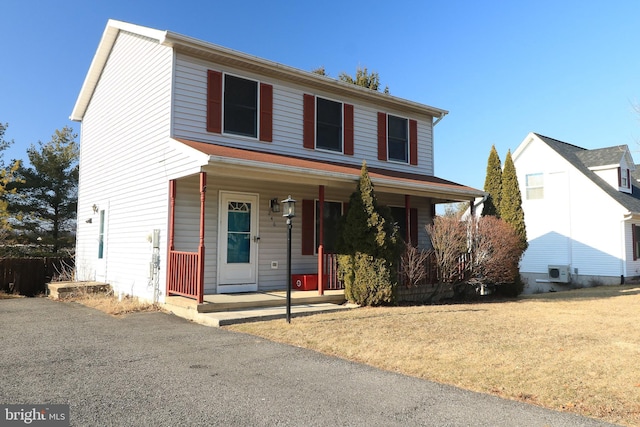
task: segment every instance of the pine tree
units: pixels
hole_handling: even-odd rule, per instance
[[[493,216],[500,217],[500,212],[499,208],[501,203],[503,174],[500,159],[494,144],[492,146],[487,164],[485,181],[484,186],[484,191],[488,193],[488,195],[484,203],[482,214],[482,216],[492,215]]]
[[[27,152],[31,167],[20,167],[18,173],[22,181],[14,185],[18,192],[11,197],[9,209],[22,219],[14,228],[23,230],[22,237],[26,243],[34,243],[38,241],[51,247],[51,252],[56,253],[61,248],[73,246],[77,200],[79,146],[75,140],[77,136],[70,127],[65,127],[61,130],[56,130],[51,140],[45,144],[39,141],[38,146],[32,144]]]
[[[509,150],[506,156],[504,170],[502,176],[502,185],[501,200],[499,208],[500,216],[504,220],[514,228],[520,240],[522,252],[528,247],[524,217],[524,212],[522,208],[522,200],[517,177],[515,167]]]

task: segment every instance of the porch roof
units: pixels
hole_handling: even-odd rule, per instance
[[[359,179],[361,166],[308,159],[225,146],[183,139],[175,140],[208,156],[208,164],[202,166],[216,165],[216,173],[222,173],[226,176],[255,177],[263,180],[268,178],[274,181],[305,183],[316,185],[352,185]],[[482,191],[433,176],[387,170],[368,167],[369,175],[377,191],[433,198],[434,203],[469,201],[486,194]]]

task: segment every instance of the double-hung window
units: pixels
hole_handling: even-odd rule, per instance
[[[317,97],[316,108],[316,148],[340,152],[343,151],[342,129],[343,125],[342,108],[342,103],[329,100],[323,98]]]
[[[227,133],[257,138],[258,120],[258,82],[225,74],[224,79],[224,132]]]
[[[388,115],[388,136],[387,140],[388,156],[388,160],[408,163],[408,121],[406,119],[391,115]]]
[[[273,136],[273,86],[269,84],[224,73],[220,71],[207,70],[207,93],[206,104],[207,108],[206,121],[206,128],[208,132],[217,133],[224,133],[228,135],[238,135],[258,139],[265,142],[272,142]]]
[[[534,174],[527,174],[525,178],[526,178],[526,200],[540,199],[544,199],[544,188],[543,173],[536,173]]]

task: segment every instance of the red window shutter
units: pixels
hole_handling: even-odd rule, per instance
[[[418,212],[417,208],[410,208],[410,243],[414,246],[418,247]]]
[[[260,83],[260,141],[272,142],[273,138],[273,86],[268,84]]]
[[[418,147],[417,134],[418,136],[417,129],[417,120],[409,120],[409,141],[410,163],[412,165],[418,165],[418,150],[417,145]]]
[[[315,145],[315,97],[312,95],[304,94],[303,103],[303,148],[314,149]]]
[[[387,118],[386,113],[378,112],[378,159],[383,161],[387,161]]]
[[[343,109],[344,107],[344,155],[354,155],[354,106],[349,104],[344,104]]]
[[[620,188],[622,183],[621,180],[621,168],[619,167],[617,168],[618,176],[618,185]]]
[[[315,251],[314,245],[315,231],[315,207],[314,200],[302,200],[302,217],[301,221],[302,241],[302,255],[313,255]]]
[[[217,71],[208,70],[207,77],[207,111],[206,124],[208,132],[221,133],[222,127],[222,73]]]
[[[627,176],[627,188],[631,188],[630,171],[629,169],[626,170]]]
[[[632,224],[632,235],[633,255],[633,261],[637,260],[639,255],[637,249],[636,226],[635,224]]]

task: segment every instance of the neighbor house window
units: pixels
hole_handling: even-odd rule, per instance
[[[640,225],[632,224],[632,228],[633,250],[633,260],[636,260],[640,258]]]
[[[335,253],[336,249],[336,243],[338,232],[338,224],[342,215],[342,203],[338,202],[324,201],[323,219],[324,252],[329,253]],[[315,201],[315,246],[316,252],[320,242],[319,234],[320,224],[320,201]]]
[[[224,79],[224,132],[228,133],[256,138],[258,126],[258,82],[225,74]]]
[[[387,142],[388,150],[388,159],[405,163],[408,162],[408,123],[407,119],[402,118],[390,115],[388,115],[388,138]]]
[[[544,190],[543,173],[537,173],[535,174],[530,174],[526,175],[526,197],[528,200],[539,199],[543,199],[544,195]]]
[[[316,108],[316,148],[329,150],[333,151],[342,152],[342,137],[343,133],[342,128],[342,103],[337,102],[317,97]]]

